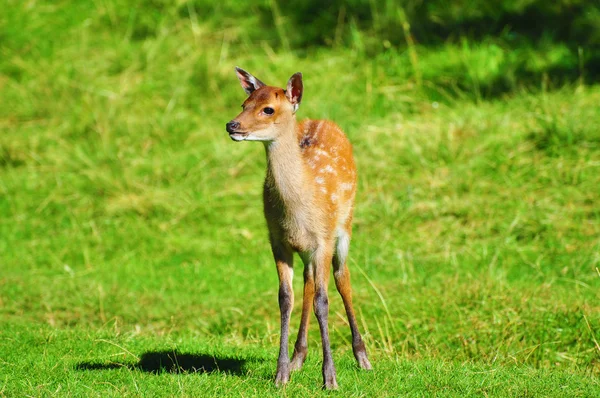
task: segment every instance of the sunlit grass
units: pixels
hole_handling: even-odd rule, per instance
[[[1,23],[8,41],[0,42],[0,334],[0,395],[196,396],[200,394],[259,396],[277,393],[272,385],[278,341],[277,281],[262,216],[261,187],[265,164],[262,146],[232,143],[223,128],[245,98],[232,69],[239,64],[270,84],[283,85],[292,72],[303,71],[306,89],[299,117],[330,118],[342,125],[353,143],[360,180],[350,258],[356,307],[376,371],[360,372],[353,364],[349,332],[338,295],[331,289],[331,333],[340,384],[345,395],[489,395],[598,396],[600,322],[598,300],[600,249],[600,88],[577,80],[562,86],[548,74],[566,53],[561,44],[514,53],[493,42],[449,43],[438,48],[416,47],[412,55],[395,46],[374,55],[354,45],[297,52],[282,51],[270,41],[255,42],[243,37],[247,24],[219,29],[178,5],[136,17],[109,1],[69,8],[67,3],[46,4],[12,3]],[[185,366],[182,374],[148,372],[142,358],[167,351],[179,352],[196,367],[207,357],[239,359],[242,372],[197,372]],[[314,323],[309,335],[310,351],[305,370],[293,375],[285,394],[301,396],[320,391],[320,355],[318,331]],[[296,300],[293,324],[298,324],[300,300]],[[523,64],[532,76],[522,77]]]

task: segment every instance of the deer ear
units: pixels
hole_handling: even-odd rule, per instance
[[[237,76],[240,81],[242,87],[247,95],[251,95],[254,91],[261,87],[266,86],[264,83],[246,71],[238,67],[235,67]]]
[[[298,108],[302,98],[303,90],[302,74],[299,71],[290,78],[287,84],[286,95],[287,98],[294,107],[294,113]]]

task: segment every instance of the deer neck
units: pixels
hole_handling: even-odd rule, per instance
[[[306,182],[307,177],[306,166],[302,157],[302,153],[297,140],[298,126],[294,118],[286,125],[280,127],[286,129],[275,141],[267,142],[265,144],[267,159],[267,173],[265,183],[267,187],[272,193],[276,193],[284,206],[288,210],[307,202],[311,195],[307,190],[310,185]]]

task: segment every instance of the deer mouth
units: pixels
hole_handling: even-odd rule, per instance
[[[237,141],[242,141],[247,137],[248,133],[242,132],[230,132],[229,135],[232,140]]]

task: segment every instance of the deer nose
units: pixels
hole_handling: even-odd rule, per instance
[[[240,126],[240,123],[236,121],[231,121],[226,124],[226,130],[230,133],[235,133]]]

